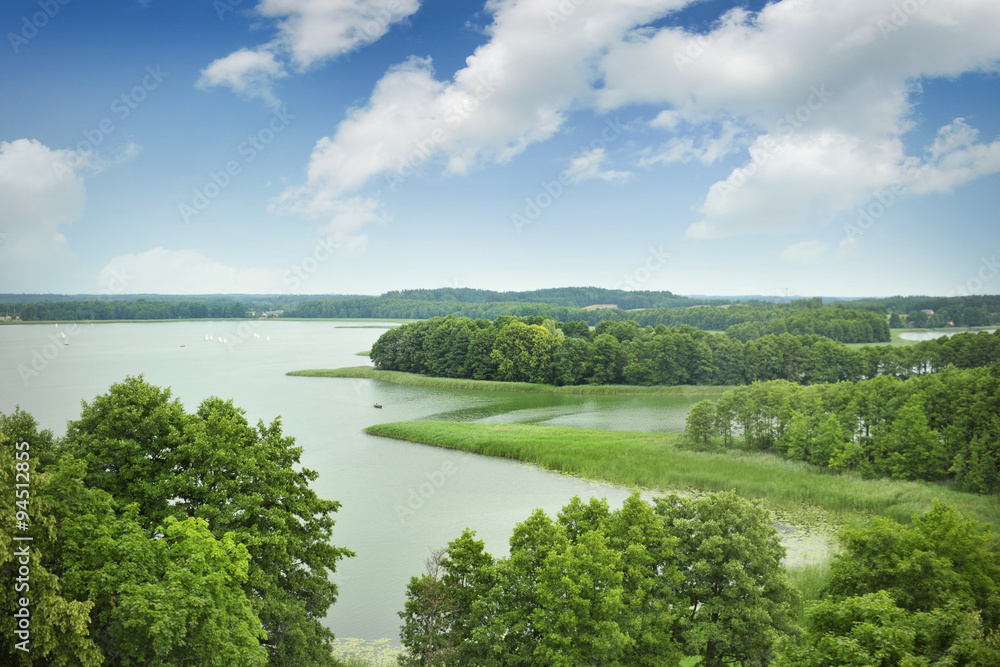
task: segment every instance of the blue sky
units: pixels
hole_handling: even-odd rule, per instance
[[[669,0],[492,0],[485,4],[432,0],[217,0],[213,2],[16,0],[0,12],[0,292],[109,293],[378,293],[393,289],[450,286],[515,290],[570,285],[666,290],[681,294],[862,295],[993,293],[1000,291],[1000,78],[1000,6],[993,0],[784,0],[772,3]]]

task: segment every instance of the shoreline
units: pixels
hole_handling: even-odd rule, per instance
[[[856,475],[837,474],[804,463],[785,460],[773,455],[732,450],[700,452],[677,447],[683,434],[630,432],[530,424],[431,421],[425,420],[378,424],[364,429],[366,434],[477,454],[521,461],[551,471],[627,487],[649,489],[716,491],[735,490],[740,496],[762,500],[768,508],[795,516],[808,516],[820,509],[840,524],[859,525],[873,515],[883,515],[909,525],[913,515],[929,511],[935,498],[957,506],[962,512],[997,529],[1000,525],[1000,498],[968,494],[930,483],[881,479],[864,479]]]
[[[286,376],[303,377],[370,379],[401,385],[470,390],[524,393],[554,393],[588,395],[686,396],[717,396],[734,387],[706,385],[652,386],[614,385],[579,385],[561,386],[516,382],[493,381],[456,378],[442,378],[402,372],[378,370],[370,366],[358,366],[333,369],[310,369],[286,372]]]

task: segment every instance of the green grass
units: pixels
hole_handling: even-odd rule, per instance
[[[335,378],[357,378],[377,380],[397,384],[427,387],[464,389],[507,392],[582,394],[603,395],[659,395],[682,396],[717,396],[732,388],[728,386],[685,385],[681,386],[654,386],[650,387],[618,385],[600,385],[558,386],[517,382],[488,381],[452,378],[442,378],[402,372],[378,370],[369,366],[359,366],[334,369],[323,369],[292,371],[286,374],[290,376]]]
[[[371,352],[370,350],[367,350],[355,353],[357,355],[355,356],[360,356],[369,357]]]
[[[961,493],[937,484],[882,479],[866,480],[851,474],[838,474],[800,462],[785,460],[773,455],[738,451],[696,452],[677,447],[681,434],[624,432],[539,425],[433,421],[415,421],[376,425],[366,429],[366,433],[527,462],[552,470],[631,487],[707,491],[734,490],[744,497],[761,499],[772,509],[798,516],[807,515],[812,507],[827,511],[833,523],[859,525],[873,515],[883,515],[908,524],[913,514],[927,512],[934,498],[958,506],[961,511],[995,527],[1000,526],[1000,498]]]

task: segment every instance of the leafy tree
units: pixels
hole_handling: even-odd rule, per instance
[[[676,562],[684,577],[680,584],[681,609],[687,610],[681,632],[688,653],[700,655],[706,667],[717,667],[728,664],[765,665],[769,660],[774,642],[781,635],[794,632],[793,615],[799,595],[788,583],[782,562],[785,552],[765,510],[758,504],[741,498],[733,492],[713,494],[701,499],[682,498],[675,495],[657,499],[656,513],[664,519],[667,534],[677,539]]]
[[[686,418],[686,425],[685,434],[692,443],[706,448],[710,446],[710,438],[716,434],[716,417],[715,402],[706,399],[692,405]]]
[[[914,517],[914,526],[906,527],[888,518],[875,517],[866,528],[844,530],[841,535],[842,550],[834,557],[825,593],[836,598],[856,596],[879,590],[885,590],[900,608],[914,612],[928,612],[957,602],[963,609],[980,612],[987,628],[995,628],[1000,621],[1000,556],[991,549],[992,536],[989,527],[963,516],[955,508],[935,501],[932,509],[924,515]]]
[[[963,611],[954,605],[931,612],[910,612],[897,606],[891,596],[884,590],[838,601],[824,600],[814,603],[809,612],[811,627],[804,642],[798,645],[786,640],[779,648],[774,667],[868,667],[875,665],[960,665],[986,667],[1000,663],[1000,641],[995,634],[987,637],[977,615]]]
[[[244,588],[267,633],[266,647],[272,664],[332,665],[331,632],[320,622],[336,599],[337,587],[328,579],[339,559],[353,554],[329,543],[339,503],[319,498],[309,486],[318,473],[298,468],[301,452],[292,439],[282,435],[280,421],[250,427],[242,410],[219,398],[207,398],[193,415],[186,414],[178,401],[171,399],[169,390],[151,386],[141,376],[127,378],[83,408],[80,420],[70,423],[63,447],[88,463],[87,486],[110,492],[122,506],[136,502],[141,528],[151,532],[170,516],[182,521],[190,516],[206,519],[215,538],[221,540],[230,532],[249,550],[250,562]]]

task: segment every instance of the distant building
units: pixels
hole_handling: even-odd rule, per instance
[[[283,310],[274,310],[270,311],[265,311],[261,314],[263,318],[274,317],[278,317],[283,314]]]
[[[921,311],[929,316],[933,316],[935,313],[935,311],[931,309],[924,309]]]

